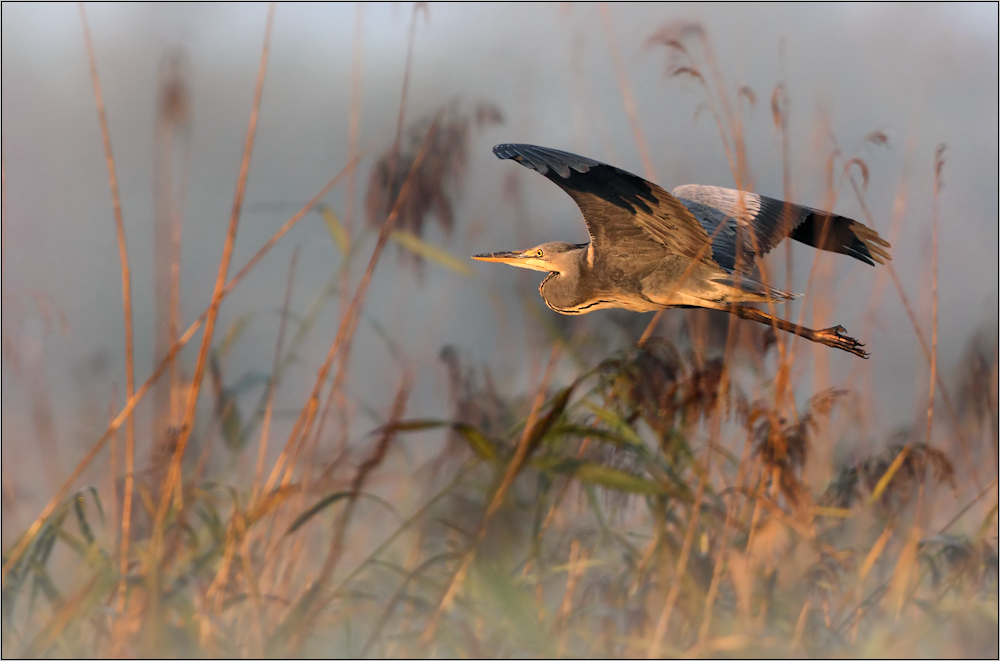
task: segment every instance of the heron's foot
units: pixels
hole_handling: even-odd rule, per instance
[[[833,327],[815,331],[814,341],[816,341],[827,346],[840,349],[866,359],[870,356],[869,352],[863,350],[864,344],[851,337],[846,335],[846,329],[839,325]]]

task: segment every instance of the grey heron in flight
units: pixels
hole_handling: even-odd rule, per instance
[[[872,229],[848,218],[746,192],[710,186],[683,184],[670,193],[652,183],[619,168],[566,152],[525,144],[499,144],[492,151],[501,159],[512,159],[546,177],[571,196],[581,210],[590,235],[590,243],[548,242],[527,250],[478,254],[473,259],[503,263],[549,273],[538,289],[547,306],[560,314],[577,315],[611,307],[642,312],[664,309],[700,307],[725,311],[866,358],[862,343],[848,336],[841,325],[817,331],[785,321],[746,304],[789,299],[797,296],[762,283],[751,274],[756,260],[787,237],[823,250],[849,255],[871,265],[889,259],[889,244]]]

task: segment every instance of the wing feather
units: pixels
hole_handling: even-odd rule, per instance
[[[737,255],[741,250],[747,265],[752,265],[758,255],[764,255],[786,237],[823,250],[846,254],[871,265],[891,258],[887,250],[891,246],[873,230],[849,218],[744,191],[701,185],[684,185],[674,189],[673,194],[687,206],[711,235],[721,223],[724,227],[713,241],[713,252],[720,265],[730,270],[736,267]]]
[[[511,159],[542,174],[569,194],[581,209],[591,237],[597,260],[615,260],[627,258],[633,263],[644,260],[660,261],[669,254],[711,262],[711,252],[708,248],[709,237],[702,225],[686,206],[660,187],[624,170],[588,158],[557,150],[527,144],[499,144],[492,150],[500,159]]]

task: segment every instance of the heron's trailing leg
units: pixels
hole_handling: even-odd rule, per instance
[[[729,311],[743,319],[753,320],[778,329],[796,334],[809,340],[823,344],[827,346],[844,350],[863,358],[868,358],[870,354],[862,349],[863,344],[845,334],[846,330],[840,325],[820,330],[815,330],[780,319],[755,308],[743,306],[730,306]]]

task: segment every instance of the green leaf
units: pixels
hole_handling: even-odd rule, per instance
[[[89,545],[68,531],[63,527],[59,527],[55,533],[57,538],[61,540],[78,554],[81,558],[86,556]]]
[[[411,431],[420,431],[444,427],[453,424],[446,421],[431,419],[415,419],[417,420],[401,421],[380,427],[372,432],[374,434],[388,432]]]
[[[595,440],[607,442],[619,447],[625,447],[636,448],[636,443],[630,438],[610,430],[582,425],[570,424],[563,424],[555,427],[552,431],[553,435],[561,436],[563,435],[568,436],[589,437]],[[641,450],[646,450],[645,446],[640,444]]]
[[[495,445],[484,434],[474,427],[470,425],[462,423],[454,423],[451,428],[462,437],[468,444],[474,453],[484,460],[491,461],[497,459],[497,451]]]
[[[76,494],[73,499],[73,507],[81,533],[86,540],[88,545],[95,543],[95,538],[85,512],[85,494],[81,491]]]
[[[400,516],[397,510],[389,503],[383,499],[373,495],[361,492],[355,493],[348,491],[342,491],[330,494],[326,496],[296,517],[286,532],[286,535],[293,533],[301,527],[314,516],[329,506],[345,498],[350,498],[352,495],[356,498],[365,498],[381,504],[387,509],[398,517]]]
[[[32,562],[36,561],[43,566],[47,564],[50,555],[53,549],[57,535],[57,531],[60,530],[68,513],[68,502],[59,508],[48,520],[37,538],[36,545],[32,557]]]
[[[976,535],[976,539],[980,540],[986,537],[991,529],[994,521],[997,516],[999,504],[994,504],[993,506],[987,514],[979,528]]]
[[[102,524],[106,523],[105,515],[101,499],[96,487],[92,486],[88,486],[83,490],[90,492],[96,506]]]
[[[488,438],[476,428],[465,423],[444,421],[431,419],[417,419],[419,420],[402,421],[376,429],[373,433],[409,431],[421,431],[448,427],[461,436],[467,443],[472,451],[482,459],[489,461],[496,460],[498,453],[495,443]]]
[[[548,495],[552,486],[552,482],[551,475],[545,471],[539,471],[534,502],[535,500],[535,514],[532,531],[532,553],[537,559],[541,552],[541,539],[542,527],[549,510]]]
[[[345,228],[338,218],[334,211],[328,206],[322,204],[317,206],[316,209],[320,214],[324,221],[335,244],[342,254],[346,255],[349,253],[350,245],[349,237]]]
[[[624,471],[593,462],[585,462],[575,472],[575,476],[582,481],[618,491],[640,494],[655,495],[663,495],[666,491],[662,486],[651,480],[630,474]]]
[[[583,461],[571,458],[554,457],[536,459],[532,461],[532,466],[539,470],[571,475],[582,482],[622,492],[650,495],[663,495],[668,492],[663,486],[649,479],[633,475],[624,471],[594,462]]]
[[[465,261],[457,258],[443,249],[419,238],[411,232],[399,230],[393,230],[388,237],[405,249],[421,257],[462,275],[472,275],[472,269]]]
[[[809,509],[814,516],[822,516],[838,518],[852,518],[854,514],[853,510],[836,507],[830,507],[816,506]]]
[[[548,413],[542,418],[536,421],[528,441],[528,451],[526,456],[530,456],[548,433],[553,426],[555,422],[562,414],[567,406],[575,384],[572,384],[558,393],[554,398]]]
[[[632,445],[637,446],[646,447],[642,440],[631,427],[614,412],[596,405],[592,402],[586,401],[583,406],[587,409],[617,432],[628,442]]]
[[[251,311],[242,315],[232,322],[228,328],[216,352],[220,358],[224,358],[228,353],[233,345],[240,337],[247,328],[255,313]]]
[[[296,517],[286,532],[286,535],[292,534],[319,512],[338,501],[350,496],[351,492],[347,491],[332,493],[326,496]]]
[[[13,606],[22,589],[36,566],[44,567],[52,550],[57,537],[56,531],[60,529],[68,511],[68,503],[64,503],[51,515],[45,521],[35,535],[27,550],[13,566],[5,580],[2,591],[3,611],[3,618],[6,624],[12,616]],[[31,592],[31,603],[39,587],[36,582]],[[28,604],[30,613],[32,605]]]
[[[39,590],[41,590],[50,604],[57,606],[62,603],[62,598],[60,592],[56,587],[54,582],[44,566],[33,559],[31,562],[31,568],[34,574],[32,588],[32,601]]]
[[[239,450],[243,448],[247,439],[242,433],[243,427],[242,418],[235,398],[229,396],[228,391],[224,391],[224,396],[219,399],[221,406],[219,411],[221,418],[221,427],[226,445],[232,450]]]

